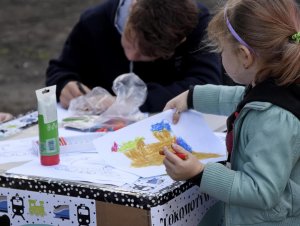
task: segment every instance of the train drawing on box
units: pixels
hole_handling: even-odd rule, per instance
[[[20,194],[17,194],[11,198],[11,202],[13,214],[14,214],[12,218],[15,218],[15,216],[19,216],[22,217],[23,220],[25,220],[24,215],[23,217],[24,213],[24,207],[25,209],[23,198],[18,195]]]
[[[60,195],[45,193],[38,191],[33,191],[21,190],[10,188],[0,188],[0,226],[68,226],[72,225],[83,226],[97,226],[95,200],[76,197],[72,197],[65,195]]]
[[[90,222],[90,211],[89,207],[85,206],[84,204],[80,204],[77,208],[77,217],[79,225],[80,226],[89,226]]]
[[[70,219],[70,212],[69,205],[57,205],[59,206],[54,206],[54,212],[53,210],[54,216],[55,218],[66,219]]]
[[[39,201],[39,204],[37,204],[37,200],[30,199],[29,201],[28,199],[29,205],[29,214],[32,215],[44,217],[46,214],[44,206],[44,201]]]

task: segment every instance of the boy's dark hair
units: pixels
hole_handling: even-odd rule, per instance
[[[198,10],[196,1],[192,0],[136,0],[132,7],[124,33],[129,40],[137,41],[137,45],[141,53],[146,56],[159,57],[168,57],[173,54],[175,49],[196,26],[198,22]]]

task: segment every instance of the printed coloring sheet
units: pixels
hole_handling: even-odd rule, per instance
[[[138,176],[116,169],[106,164],[104,160],[100,156],[96,154],[86,153],[74,153],[70,154],[65,154],[60,156],[60,162],[58,165],[50,166],[42,166],[38,159],[29,162],[18,167],[13,168],[7,171],[9,173],[21,175],[40,177],[57,179],[66,180],[70,180],[103,184],[107,184],[119,186],[123,185],[126,183],[132,183],[138,179]]]

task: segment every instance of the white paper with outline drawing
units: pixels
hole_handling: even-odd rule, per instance
[[[30,137],[32,138],[27,138],[15,140],[1,141],[0,144],[0,164],[3,164],[13,162],[18,162],[29,161],[37,157],[33,152],[33,142],[39,138],[35,137]]]
[[[8,170],[7,173],[48,178],[52,178],[64,180],[70,180],[88,182],[96,183],[101,184],[109,184],[119,186],[123,185],[126,183],[132,183],[138,179],[139,177],[133,174],[127,173],[123,171],[114,168],[106,164],[105,160],[97,154],[75,153],[77,154],[71,154],[60,155],[60,164],[53,166],[42,166],[37,159],[24,164],[18,167]]]

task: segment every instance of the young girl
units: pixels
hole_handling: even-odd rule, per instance
[[[173,119],[175,123],[180,119],[180,112],[192,108],[205,113],[224,115],[231,115],[228,119],[228,131],[226,141],[231,169],[219,163],[202,164],[192,155],[176,144],[171,147],[177,152],[182,152],[188,155],[188,160],[182,160],[165,148],[164,152],[165,156],[164,163],[168,174],[175,180],[188,180],[200,186],[201,191],[210,195],[220,201],[213,209],[222,211],[211,216],[210,222],[202,225],[215,226],[221,222],[225,225],[285,226],[289,225],[300,226],[300,95],[300,13],[294,0],[229,0],[223,8],[214,17],[208,27],[209,40],[222,54],[223,65],[230,77],[236,82],[247,86],[236,86],[232,87],[208,85],[196,86],[176,97],[167,103],[165,109],[176,109]],[[216,217],[221,215],[222,221]]]

